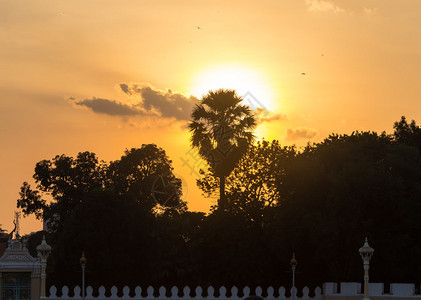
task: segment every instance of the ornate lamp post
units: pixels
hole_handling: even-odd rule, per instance
[[[41,243],[41,244],[36,247],[37,252],[39,257],[41,261],[41,284],[40,299],[45,299],[46,297],[46,291],[45,293],[46,287],[46,271],[47,259],[51,251],[51,246],[47,245],[45,238],[45,234]]]
[[[369,300],[369,262],[374,252],[374,249],[369,246],[367,237],[366,236],[364,245],[359,250],[359,252],[363,260],[364,274],[364,296],[363,300]]]
[[[86,261],[87,261],[85,257],[83,250],[82,252],[82,257],[80,258],[80,262],[82,270],[82,299],[85,299],[85,271]]]
[[[295,252],[293,252],[293,256],[290,262],[292,273],[292,299],[294,300],[296,295],[295,278],[295,272],[297,264],[297,261],[295,257]]]

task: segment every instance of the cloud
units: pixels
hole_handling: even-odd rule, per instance
[[[140,96],[141,101],[138,105],[147,113],[156,112],[162,117],[167,118],[174,118],[178,120],[189,120],[191,116],[191,112],[195,104],[198,104],[198,99],[193,96],[188,97],[176,92],[174,92],[170,89],[165,91],[152,88],[150,85],[133,83],[129,85],[122,83],[120,86],[121,90],[126,94],[130,96]]]
[[[120,101],[100,98],[77,100],[73,98],[69,98],[75,105],[85,107],[96,113],[100,113],[112,116],[147,116],[165,118],[175,118],[176,120],[185,121],[190,119],[193,107],[199,100],[193,96],[187,97],[169,89],[165,91],[156,89],[147,84],[127,84],[123,83],[119,85],[122,91],[131,98],[129,103],[124,103]]]
[[[333,1],[329,0],[306,0],[306,4],[309,11],[316,12],[331,12],[338,13],[346,11],[342,8],[334,4]]]
[[[286,115],[282,114],[276,114],[272,113],[267,110],[263,108],[256,108],[255,113],[259,124],[266,122],[270,122],[277,121],[287,120],[287,119]]]
[[[119,85],[122,91],[127,94],[130,94],[128,85],[126,84],[121,84]]]
[[[363,10],[365,15],[370,16],[376,13],[377,9],[378,8],[370,8],[364,7],[364,9]]]
[[[297,127],[299,128],[291,129],[287,129],[287,133],[286,140],[291,141],[293,141],[301,139],[311,139],[315,137],[318,133],[318,132],[316,129],[304,127]]]
[[[366,6],[366,0],[305,0],[306,5],[308,10],[314,12],[326,12],[341,13],[345,12],[351,14],[358,13],[356,14],[372,15],[376,12],[377,8],[370,8]]]
[[[134,106],[129,105],[112,100],[99,98],[87,99],[81,100],[77,100],[72,97],[68,99],[73,101],[75,105],[87,107],[96,113],[100,113],[109,115],[114,116],[129,116],[140,115],[145,114]]]

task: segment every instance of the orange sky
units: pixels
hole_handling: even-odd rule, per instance
[[[279,139],[281,143],[302,145],[309,141],[319,141],[331,133],[349,133],[355,130],[392,131],[393,122],[402,116],[421,121],[421,86],[419,82],[421,61],[421,0],[389,0],[203,1],[108,1],[0,0],[0,190],[1,194],[0,219],[3,228],[11,230],[19,188],[23,181],[30,181],[36,162],[64,153],[73,156],[84,150],[94,151],[102,160],[117,160],[126,148],[137,147],[144,143],[154,143],[165,149],[174,163],[175,173],[182,177],[187,189],[186,199],[191,209],[206,211],[214,201],[202,198],[195,184],[196,175],[182,162],[188,159],[189,136],[185,129],[187,107],[208,88],[213,88],[224,83],[245,93],[249,91],[266,111],[265,121],[256,132],[267,139]],[[21,232],[39,230],[42,224],[30,217],[21,221]],[[132,88],[132,92],[125,92],[124,87]]]

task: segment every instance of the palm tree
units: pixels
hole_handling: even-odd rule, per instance
[[[188,126],[189,130],[192,132],[191,141],[193,148],[197,148],[200,156],[206,160],[214,174],[220,181],[220,197],[218,205],[220,209],[224,210],[228,207],[225,198],[225,178],[229,175],[254,139],[253,129],[256,127],[256,118],[252,110],[246,105],[241,104],[242,98],[236,94],[235,90],[220,89],[215,91],[210,91],[202,98],[201,103],[195,106],[192,113],[192,119]]]

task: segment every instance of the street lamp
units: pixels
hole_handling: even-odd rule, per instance
[[[374,252],[374,249],[369,246],[368,242],[368,238],[366,236],[364,245],[359,250],[359,252],[363,260],[364,274],[364,296],[363,300],[369,300],[369,262]]]
[[[51,246],[47,245],[45,238],[45,234],[41,243],[41,244],[36,247],[37,252],[39,257],[41,261],[41,284],[40,299],[45,299],[46,297],[45,288],[46,290],[46,271],[47,259],[51,251]]]
[[[82,299],[86,298],[85,297],[85,268],[87,259],[85,258],[84,251],[82,251],[82,257],[80,259],[80,263],[82,270]]]
[[[293,256],[290,262],[291,267],[292,271],[292,300],[294,300],[296,295],[295,280],[295,272],[297,264],[297,261],[295,257],[295,252],[293,252]]]

